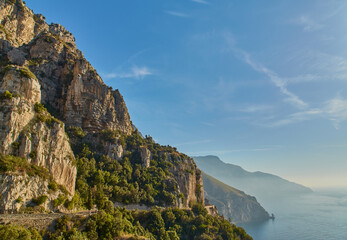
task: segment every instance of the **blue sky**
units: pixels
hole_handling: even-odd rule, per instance
[[[347,2],[334,0],[271,0],[267,1],[247,0],[108,0],[103,2],[74,0],[27,0],[27,5],[37,13],[44,14],[48,22],[60,23],[73,33],[79,47],[107,84],[119,89],[125,99],[133,122],[144,135],[149,134],[160,143],[175,146],[181,151],[190,155],[217,155],[224,161],[240,165],[248,170],[270,172],[311,187],[326,186],[347,186],[347,29]]]

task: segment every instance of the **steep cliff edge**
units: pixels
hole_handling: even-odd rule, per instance
[[[54,118],[39,104],[41,96],[40,85],[35,76],[26,68],[12,65],[8,65],[1,71],[0,90],[1,97],[0,102],[0,117],[1,121],[0,138],[0,153],[6,155],[15,155],[25,158],[29,162],[48,169],[57,183],[65,186],[72,196],[75,190],[76,167],[74,165],[74,155],[69,144],[69,142],[64,130],[64,124],[58,120]]]
[[[269,215],[261,205],[257,201],[255,197],[250,196],[239,190],[229,186],[206,174],[207,173],[202,173],[204,182],[205,197],[213,204],[217,206],[219,212],[226,218],[230,218],[232,222],[237,223],[255,222],[264,221],[269,219]]]
[[[106,86],[96,71],[77,48],[72,34],[59,24],[47,24],[41,14],[34,14],[21,0],[0,0],[0,42],[1,92],[7,91],[12,95],[11,99],[4,98],[1,104],[2,130],[0,136],[3,141],[0,153],[24,157],[29,162],[47,168],[53,176],[56,182],[67,187],[68,191],[73,194],[75,187],[76,171],[75,162],[82,174],[87,161],[95,166],[85,175],[81,174],[77,180],[77,190],[79,194],[90,192],[91,196],[82,195],[86,201],[96,201],[97,195],[103,193],[107,198],[117,201],[187,207],[195,202],[204,202],[202,177],[193,160],[170,147],[161,146],[141,136],[132,123],[125,103],[119,91]],[[69,134],[70,140],[65,136],[64,125],[69,129],[81,129],[84,134],[83,138]],[[109,159],[115,165],[128,170],[127,172],[104,165]],[[90,149],[91,154],[86,156],[82,150]],[[104,174],[102,179],[93,177],[100,173]],[[122,181],[105,178],[109,175]],[[110,138],[105,137],[109,132],[115,136]],[[131,141],[135,138],[136,142],[129,144],[123,141]],[[131,197],[134,192],[138,193],[138,197]],[[39,112],[35,110],[35,106],[40,108]],[[76,162],[74,156],[78,158]]]

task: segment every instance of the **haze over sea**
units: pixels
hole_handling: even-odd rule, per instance
[[[347,239],[347,189],[336,189],[332,190],[315,190],[314,193],[299,197],[276,199],[261,204],[271,213],[272,211],[277,218],[263,223],[241,225],[255,240],[291,240],[295,239],[304,240],[343,240]]]

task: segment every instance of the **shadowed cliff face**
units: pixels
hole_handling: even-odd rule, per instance
[[[236,223],[257,222],[264,221],[269,219],[269,215],[261,205],[257,201],[255,197],[250,196],[239,190],[229,186],[208,175],[205,173],[203,173],[204,184],[205,196],[211,203],[217,206],[219,212],[226,218],[230,218],[232,222]]]
[[[101,156],[106,155],[115,160],[121,160],[126,152],[136,155],[139,151],[143,168],[149,168],[153,153],[145,146],[140,146],[125,147],[117,141],[111,142],[102,140],[98,137],[103,130],[118,132],[122,135],[130,136],[136,128],[131,123],[127,108],[122,96],[119,92],[105,85],[96,71],[84,57],[82,52],[77,49],[73,35],[59,24],[47,24],[44,17],[39,14],[35,14],[19,0],[0,0],[0,90],[1,94],[8,90],[14,97],[1,99],[1,110],[0,153],[6,155],[12,154],[23,157],[29,162],[47,168],[53,176],[56,182],[67,187],[70,193],[74,193],[76,174],[76,168],[74,164],[74,154],[69,146],[75,139],[68,139],[64,130],[64,124],[68,127],[80,127],[86,134],[85,143],[95,148],[95,153]],[[183,194],[183,198],[177,196],[177,206],[188,207],[190,203],[203,201],[202,177],[193,160],[186,156],[175,163],[169,170],[171,174],[166,183],[175,185],[177,190],[176,194]],[[41,103],[48,109],[40,113],[35,110],[36,103]],[[172,156],[179,154],[175,151],[166,156],[169,162]]]

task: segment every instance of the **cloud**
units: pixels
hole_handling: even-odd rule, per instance
[[[244,107],[239,110],[239,111],[249,113],[262,112],[267,111],[273,109],[273,106],[267,105],[251,105]]]
[[[202,4],[209,5],[210,3],[204,0],[191,0],[191,1]]]
[[[151,75],[153,75],[153,72],[147,67],[140,67],[134,66],[129,72],[125,72],[117,73],[118,72],[106,74],[103,76],[107,79],[120,78],[131,78],[142,79],[146,76]]]
[[[293,22],[298,25],[302,26],[304,31],[306,32],[310,32],[318,30],[324,27],[324,25],[318,23],[308,16],[300,16],[300,17],[294,20]]]
[[[188,18],[191,16],[189,15],[184,13],[173,11],[164,11],[165,13],[173,16],[184,18]]]
[[[279,76],[278,74],[252,59],[249,53],[235,46],[236,45],[236,41],[232,35],[233,34],[229,33],[224,34],[224,37],[227,43],[227,48],[223,51],[230,51],[234,52],[234,54],[240,58],[254,70],[258,72],[266,75],[275,86],[279,88],[282,94],[287,96],[286,101],[299,108],[305,108],[309,105],[301,99],[296,95],[287,89],[287,83],[286,79]]]
[[[326,102],[325,108],[325,112],[326,112],[329,118],[333,123],[333,126],[337,129],[341,128],[340,127],[340,123],[347,120],[347,100],[343,99],[339,96],[339,97],[332,99]]]
[[[244,51],[239,49],[233,48],[234,52],[238,53],[241,57],[248,65],[252,67],[252,69],[267,76],[275,86],[279,88],[282,94],[288,96],[285,100],[289,102],[297,107],[301,108],[305,108],[308,107],[308,104],[302,100],[296,95],[287,89],[287,83],[285,79],[280,77],[278,74],[251,59],[250,54]]]
[[[314,108],[304,111],[294,113],[289,115],[286,118],[262,125],[268,127],[278,127],[287,125],[299,122],[310,120],[314,118],[324,118],[329,119],[332,123],[335,129],[339,130],[341,122],[347,121],[347,100],[342,98],[339,96],[325,102],[321,108]]]

